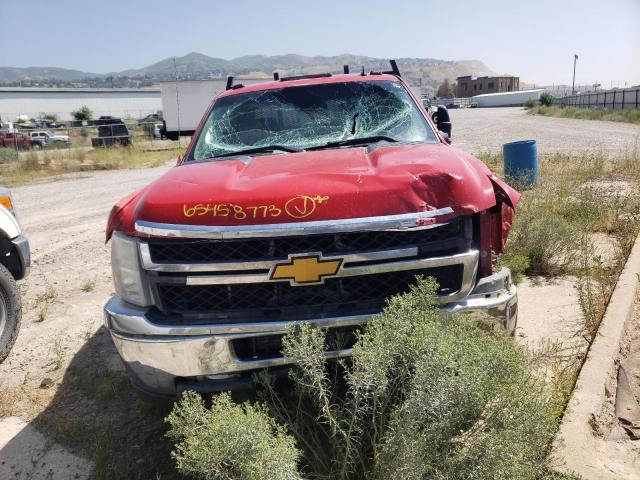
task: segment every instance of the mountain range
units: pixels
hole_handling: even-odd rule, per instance
[[[308,56],[292,54],[272,56],[258,55],[244,56],[228,60],[209,56],[199,53],[193,52],[181,57],[170,57],[145,67],[101,74],[54,67],[0,67],[0,84],[9,85],[43,85],[98,86],[105,83],[112,86],[140,86],[151,85],[160,81],[174,79],[201,79],[221,77],[229,75],[249,77],[270,77],[276,70],[283,75],[294,75],[327,72],[341,72],[344,65],[349,64],[353,72],[357,71],[364,66],[365,70],[389,70],[389,64],[387,59],[347,54],[332,56]],[[465,75],[490,75],[494,73],[485,64],[478,60],[451,61],[429,58],[396,58],[402,73],[415,83],[436,88],[446,78],[452,81],[458,76]],[[133,81],[136,85],[130,85]]]

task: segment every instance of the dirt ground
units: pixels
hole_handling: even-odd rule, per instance
[[[31,275],[21,285],[24,301],[22,328],[14,349],[6,361],[0,365],[0,388],[11,392],[11,398],[3,398],[0,390],[0,417],[10,414],[28,421],[34,419],[58,440],[75,427],[78,421],[91,421],[108,411],[100,401],[108,398],[115,413],[127,408],[130,397],[113,391],[120,384],[108,373],[122,371],[119,359],[102,325],[102,306],[113,292],[108,248],[103,241],[108,211],[118,199],[153,180],[171,166],[166,167],[147,169],[84,173],[13,189],[19,219],[31,243],[33,258]],[[600,150],[617,158],[640,143],[640,126],[607,122],[529,116],[520,108],[466,109],[452,111],[454,146],[473,153],[486,151],[497,152],[505,141],[532,138],[538,140],[540,155],[556,152],[587,153]],[[555,284],[538,284],[528,281],[521,286],[519,336],[529,342],[565,338],[577,313],[576,291],[569,279]],[[26,475],[26,469],[13,468],[0,464],[0,478],[40,478]],[[51,414],[61,410],[70,421],[62,426],[51,422]],[[116,430],[130,421],[128,417],[117,420],[114,416],[112,438],[118,439]],[[142,426],[139,430],[152,439],[156,430]],[[125,446],[134,449],[146,440],[144,436]],[[66,444],[72,450],[78,447],[77,442]],[[101,380],[97,387],[91,383],[97,376]],[[0,460],[6,449],[0,450]]]

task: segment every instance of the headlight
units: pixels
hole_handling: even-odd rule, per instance
[[[135,239],[126,236],[119,232],[115,232],[112,237],[111,242],[111,259],[114,283],[116,293],[124,300],[138,306],[147,306],[151,305],[151,297],[145,281],[140,263],[138,251],[138,245]]]
[[[0,187],[0,205],[4,206],[5,208],[15,216],[15,209],[11,193],[9,189]]]

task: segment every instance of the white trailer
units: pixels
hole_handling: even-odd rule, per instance
[[[205,112],[215,96],[226,88],[227,78],[205,80],[188,80],[168,81],[160,83],[162,105],[164,124],[163,135],[174,140],[181,136],[188,136],[192,135]],[[239,83],[246,85],[265,82],[271,80],[268,78],[234,78],[234,85]]]
[[[524,90],[509,92],[485,94],[473,96],[471,100],[471,103],[478,107],[496,107],[521,106],[530,99],[537,102],[544,91],[544,89],[534,89],[530,90]]]

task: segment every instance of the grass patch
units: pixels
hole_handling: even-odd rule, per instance
[[[47,282],[46,284],[45,291],[37,295],[36,296],[34,301],[36,305],[46,303],[50,303],[54,302],[57,298],[57,292],[54,286]]]
[[[89,279],[84,282],[81,287],[81,290],[86,293],[92,292],[95,288],[96,284],[95,280],[91,280]]]
[[[35,322],[42,322],[45,320],[48,313],[48,303],[43,303],[38,310],[38,311]]]
[[[521,274],[550,276],[569,275],[577,278],[578,295],[583,317],[577,332],[589,342],[597,330],[618,278],[640,229],[640,153],[635,149],[620,161],[608,161],[599,154],[579,157],[560,155],[539,158],[539,184],[534,188],[524,191],[514,221],[506,251],[499,261],[516,272],[516,281]],[[483,154],[479,157],[500,175],[502,171],[502,155]],[[597,237],[606,239],[605,255],[598,250]]]
[[[127,147],[115,147],[94,149],[91,153],[91,159],[96,166],[101,169],[117,169],[144,168],[155,167],[164,165],[170,160],[177,157],[183,150],[179,147],[174,147],[170,150],[144,150],[134,146]]]
[[[64,347],[60,338],[56,338],[52,347],[52,354],[51,363],[55,370],[60,370],[64,365],[65,360],[65,356]]]
[[[526,107],[529,114],[541,115],[555,117],[580,119],[597,120],[613,121],[629,123],[640,124],[640,109],[631,109],[618,111],[614,111],[601,108],[583,108],[539,105],[535,106],[531,105]]]
[[[169,150],[148,150],[137,146],[100,148],[94,149],[79,147],[51,150],[47,149],[39,151],[31,150],[12,157],[4,162],[0,158],[0,181],[3,185],[12,186],[28,183],[38,179],[74,172],[155,167],[164,165],[172,159],[177,157],[183,150],[175,144]]]
[[[0,147],[0,164],[10,162],[16,161],[18,159],[19,155],[18,156],[18,151],[12,148],[2,147]]]
[[[51,284],[47,282],[44,292],[40,293],[35,296],[34,301],[33,307],[37,309],[36,322],[43,322],[46,318],[49,309],[49,305],[54,302],[57,298],[57,292]]]
[[[483,327],[467,316],[443,317],[439,311],[434,282],[422,279],[410,293],[392,298],[382,316],[371,319],[357,339],[351,361],[328,362],[323,354],[326,349],[324,332],[309,325],[296,326],[284,340],[285,354],[300,365],[290,373],[295,386],[278,387],[266,375],[261,378],[263,402],[236,405],[223,396],[209,408],[194,395],[186,395],[168,418],[171,428],[169,435],[177,441],[173,454],[179,470],[199,478],[248,480],[256,478],[287,479],[389,479],[520,479],[567,478],[550,473],[546,459],[563,407],[541,379],[532,372],[530,356],[504,333]],[[272,458],[284,458],[278,469],[272,467]],[[270,475],[252,476],[252,472],[266,472]],[[224,441],[218,435],[225,430]]]

